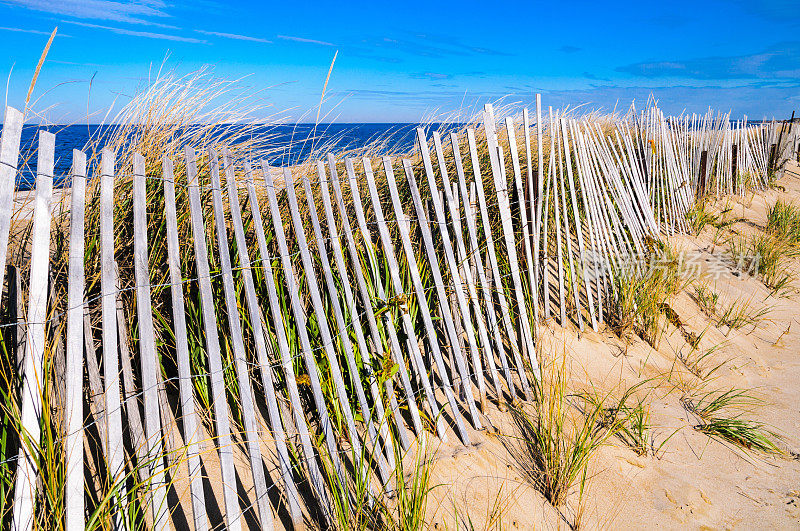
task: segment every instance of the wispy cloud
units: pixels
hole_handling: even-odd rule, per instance
[[[98,67],[102,67],[109,66],[103,64],[78,62],[66,61],[47,59],[46,63],[52,63],[73,66],[77,66]]]
[[[734,56],[716,56],[685,60],[670,60],[636,63],[619,67],[615,70],[620,72],[648,78],[657,78],[672,77],[688,79],[711,80],[754,79],[800,79],[800,42],[785,42],[773,46],[754,54]]]
[[[319,45],[328,46],[334,46],[334,44],[329,42],[318,40],[299,37],[293,36],[281,35],[277,35],[278,39],[303,43],[315,44]]]
[[[413,79],[430,80],[445,80],[454,78],[452,74],[435,72],[421,72],[419,73],[412,73],[408,75]]]
[[[64,21],[71,24],[91,28],[104,30],[119,34],[147,38],[183,42],[201,44],[209,43],[205,40],[160,33],[132,30],[128,29],[75,21]]]
[[[40,35],[50,35],[52,32],[30,29],[23,28],[5,27],[0,27],[0,31],[9,31],[13,32],[26,33]],[[69,35],[58,33],[57,36],[60,37],[69,37]]]
[[[104,20],[134,24],[144,24],[172,28],[169,26],[148,19],[154,18],[165,18],[170,16],[165,10],[168,5],[162,0],[134,0],[127,2],[123,2],[111,0],[1,0],[4,4],[56,15],[72,17],[78,19]]]
[[[210,31],[200,30],[194,30],[197,32],[206,35],[238,40],[255,42],[264,43],[272,43],[273,41],[267,39],[243,35],[221,32]]]

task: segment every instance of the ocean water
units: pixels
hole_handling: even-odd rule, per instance
[[[403,152],[413,148],[417,123],[351,123],[347,124],[320,124],[315,128],[313,124],[303,124],[267,126],[255,133],[269,135],[271,145],[278,149],[266,158],[272,166],[290,165],[307,157],[313,146],[336,141],[334,151],[360,147],[378,138],[386,138],[393,152]],[[22,130],[20,156],[20,166],[17,178],[17,190],[28,190],[35,183],[36,167],[36,148],[39,129],[43,129],[55,134],[55,161],[54,182],[56,187],[69,186],[69,175],[71,167],[73,149],[84,150],[91,139],[101,137],[115,126],[85,125],[59,125],[45,126],[25,125]],[[458,124],[448,124],[443,130],[457,127]],[[441,124],[426,124],[435,130]]]

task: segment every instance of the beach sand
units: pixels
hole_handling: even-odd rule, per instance
[[[625,389],[644,380],[655,389],[648,396],[656,447],[669,437],[656,456],[641,457],[615,438],[599,450],[592,461],[583,503],[582,525],[587,528],[616,528],[769,529],[800,528],[800,296],[777,298],[756,278],[726,274],[712,278],[721,248],[713,244],[714,228],[706,228],[699,237],[681,236],[671,237],[672,246],[699,260],[712,288],[720,294],[720,307],[737,300],[749,301],[752,309],[769,309],[758,325],[730,331],[724,326],[716,326],[689,296],[691,286],[669,301],[686,330],[701,335],[700,350],[717,347],[712,356],[715,364],[728,360],[704,385],[677,360],[691,349],[680,331],[670,323],[657,351],[638,337],[628,346],[605,328],[596,333],[589,330],[579,338],[576,327],[545,324],[538,329],[545,362],[566,355],[574,391],[594,387],[601,390]],[[506,448],[518,434],[508,414],[495,410],[487,415],[499,431],[475,433],[476,444],[469,448],[443,443],[433,457],[432,494],[427,518],[434,529],[476,528],[531,529],[570,527],[580,506],[577,492],[571,494],[565,508],[554,509],[524,477],[524,466]],[[699,390],[733,389],[752,389],[764,402],[743,414],[743,418],[762,422],[782,435],[786,458],[746,453],[710,438],[691,427],[698,422],[681,403],[681,398]],[[747,235],[765,228],[767,207],[780,198],[790,202],[800,196],[800,167],[791,164],[775,189],[731,201],[734,216],[744,219],[731,227],[736,232]]]

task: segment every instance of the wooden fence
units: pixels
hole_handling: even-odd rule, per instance
[[[149,161],[137,153],[121,172],[114,152],[105,149],[92,170],[83,152],[74,150],[70,188],[59,206],[52,201],[55,135],[41,131],[38,140],[33,216],[21,233],[14,198],[23,114],[6,108],[0,148],[0,264],[0,286],[8,281],[2,303],[9,308],[1,331],[11,399],[4,409],[6,470],[15,483],[4,494],[15,530],[47,525],[47,518],[62,518],[67,529],[78,529],[99,514],[115,527],[272,528],[274,518],[298,528],[332,518],[333,486],[365,481],[374,494],[391,483],[398,456],[426,433],[470,445],[488,407],[532,398],[532,380],[539,377],[535,325],[558,314],[558,323],[598,329],[614,303],[615,275],[629,261],[648,257],[650,239],[687,230],[686,216],[699,195],[736,193],[770,184],[770,174],[797,153],[798,133],[790,124],[731,122],[728,116],[665,118],[655,105],[623,119],[576,118],[542,110],[538,96],[534,127],[528,112],[497,124],[491,105],[485,108],[481,127],[429,137],[419,128],[416,153],[404,159],[318,160],[310,172],[237,158],[226,149],[198,153],[187,145],[182,160]],[[61,466],[63,497],[54,502],[48,498],[53,467]],[[131,212],[119,208],[122,195],[130,198]],[[54,458],[46,441],[56,440]]]

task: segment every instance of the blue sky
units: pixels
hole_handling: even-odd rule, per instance
[[[501,2],[443,1],[419,3],[387,2],[224,2],[220,0],[140,0],[126,3],[108,0],[0,0],[0,73],[10,73],[8,104],[21,106],[43,46],[55,25],[59,30],[37,84],[38,108],[48,107],[47,119],[58,122],[86,122],[86,113],[125,103],[168,55],[167,65],[181,72],[212,64],[216,75],[232,78],[250,74],[245,83],[255,88],[269,87],[261,94],[272,112],[294,121],[316,106],[334,52],[339,52],[328,88],[328,106],[338,105],[330,116],[341,122],[417,121],[426,116],[496,99],[531,104],[537,91],[542,93],[545,106],[584,105],[595,108],[627,107],[634,99],[642,104],[652,92],[668,113],[701,112],[709,107],[752,117],[785,116],[800,108],[800,8],[795,0],[692,2]]]

